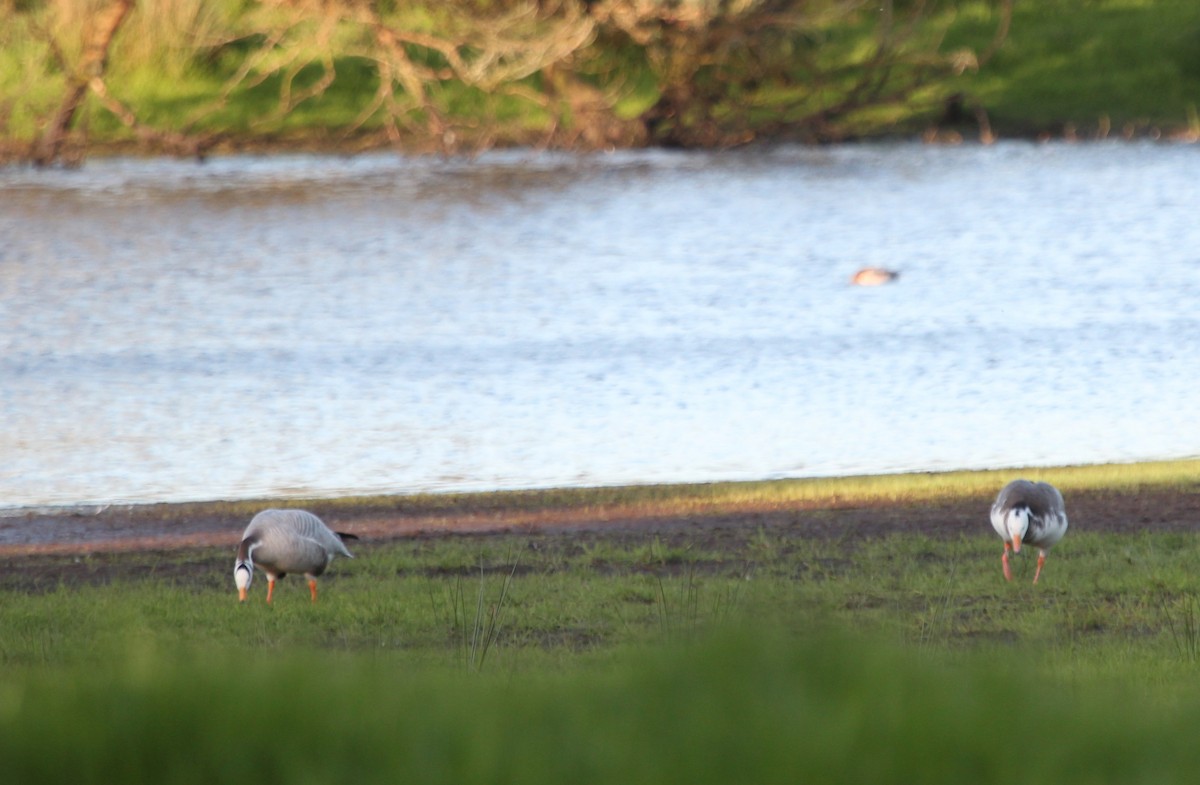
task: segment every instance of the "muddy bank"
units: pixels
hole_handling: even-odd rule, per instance
[[[348,507],[340,503],[315,501],[302,504],[325,519],[333,528],[356,534],[367,544],[415,537],[458,536],[488,537],[501,533],[627,538],[649,535],[685,535],[700,540],[737,541],[765,526],[790,536],[832,539],[856,539],[910,532],[944,538],[975,534],[991,536],[988,514],[991,494],[920,503],[860,503],[835,501],[788,504],[689,502],[683,512],[671,503],[553,504],[534,494],[497,502],[494,497],[413,500],[399,497]],[[234,547],[251,515],[270,504],[216,502],[112,507],[86,512],[35,512],[0,518],[0,558],[50,554],[69,555]],[[1072,530],[1129,533],[1141,531],[1191,531],[1200,528],[1200,489],[1152,488],[1133,491],[1076,491],[1066,494]]]

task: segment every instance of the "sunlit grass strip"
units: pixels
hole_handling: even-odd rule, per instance
[[[249,499],[239,501],[136,505],[133,513],[160,524],[187,520],[194,516],[215,516],[245,522],[265,507],[303,507],[334,521],[339,514],[378,515],[380,519],[405,520],[424,531],[460,528],[504,528],[545,523],[549,525],[691,515],[721,515],[785,509],[842,509],[881,504],[914,505],[970,499],[990,499],[1008,481],[1019,477],[1050,481],[1066,493],[1077,491],[1130,492],[1155,489],[1200,492],[1200,459],[1082,466],[1013,468],[973,471],[862,475],[858,477],[770,480],[733,483],[645,485],[467,493],[415,493],[411,495]]]
[[[647,485],[462,493],[359,496],[278,500],[252,500],[162,506],[167,517],[184,517],[201,507],[219,513],[249,517],[267,505],[318,507],[329,513],[380,509],[415,515],[470,509],[482,512],[529,512],[562,509],[651,513],[656,510],[666,513],[731,510],[792,505],[815,508],[881,503],[912,503],[969,498],[993,494],[1009,480],[1020,477],[1051,482],[1064,490],[1106,490],[1130,492],[1145,488],[1200,490],[1200,459],[1140,463],[1018,468],[975,471],[929,472],[743,482]]]

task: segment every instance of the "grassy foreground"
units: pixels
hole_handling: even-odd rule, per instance
[[[940,664],[868,642],[832,636],[789,640],[760,634],[722,636],[690,649],[673,648],[635,655],[619,667],[535,678],[467,679],[417,672],[380,661],[301,655],[270,663],[229,657],[188,664],[151,659],[94,672],[75,670],[6,690],[0,706],[5,773],[16,782],[242,782],[603,783],[988,782],[1071,783],[1184,782],[1200,761],[1191,730],[1200,714],[1194,686],[1170,705],[1118,688],[1068,689],[1022,672],[1015,662]]]
[[[108,555],[129,568],[119,580],[0,589],[0,759],[14,782],[412,781],[427,782],[935,782],[1112,782],[1184,780],[1200,762],[1191,731],[1200,714],[1200,600],[1195,574],[1200,542],[1193,532],[1113,534],[1073,530],[1051,555],[1040,585],[1030,586],[1032,559],[1020,561],[1012,585],[999,575],[999,545],[980,510],[978,535],[820,539],[753,524],[732,546],[708,531],[501,534],[484,537],[447,536],[358,545],[356,559],[336,562],[314,607],[302,582],[288,577],[269,608],[260,577],[249,603],[238,605],[231,585],[232,555],[224,550]],[[1199,495],[1200,463],[1044,470],[1065,491],[1099,486],[1147,496],[1164,491]],[[854,487],[913,505],[996,482],[992,472],[820,481],[844,496]],[[811,485],[786,483],[727,487],[762,495]],[[670,488],[627,492],[668,496]]]

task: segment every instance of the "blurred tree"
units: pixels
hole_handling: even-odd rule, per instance
[[[366,64],[375,77],[360,93],[357,116],[343,132],[380,127],[394,145],[450,152],[483,149],[499,141],[591,147],[648,143],[691,147],[737,145],[762,135],[792,134],[813,140],[835,139],[846,132],[844,119],[857,112],[911,100],[923,87],[985,60],[1008,32],[1005,15],[992,46],[979,59],[971,52],[940,53],[940,34],[931,20],[934,0],[308,0],[248,0],[220,16],[197,0],[185,12],[163,0],[79,0],[10,2],[6,14],[23,20],[50,52],[62,82],[60,101],[43,111],[30,157],[42,165],[62,159],[77,128],[78,111],[91,96],[147,149],[198,156],[223,139],[220,120],[234,100],[252,91],[275,90],[274,105],[250,118],[248,134],[277,127],[300,107],[322,101],[349,63]],[[149,123],[145,109],[117,92],[106,77],[110,59],[133,49],[114,45],[127,19],[171,12],[197,29],[171,44],[196,62],[219,63],[223,85],[178,116]],[[69,35],[49,20],[69,5],[84,19],[75,29],[81,46],[66,46]],[[622,107],[632,92],[647,95],[633,114]],[[996,0],[1010,11],[1012,0]]]
[[[814,141],[830,141],[844,133],[835,122],[852,113],[908,101],[931,82],[961,72],[958,61],[965,53],[940,54],[941,32],[933,22],[933,0],[693,0],[609,0],[596,9],[606,28],[640,46],[660,88],[660,99],[642,116],[655,142],[686,147],[738,144],[761,134],[787,133]],[[870,48],[863,48],[857,35],[839,40],[833,31],[872,28]],[[1005,14],[988,56],[1008,32]],[[1010,14],[1012,0],[999,0]]]

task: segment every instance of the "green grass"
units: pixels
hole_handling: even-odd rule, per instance
[[[959,658],[904,649],[872,637],[825,631],[794,635],[741,629],[715,633],[697,642],[615,653],[609,660],[560,671],[472,676],[411,665],[390,657],[320,651],[281,652],[220,650],[182,658],[134,641],[100,667],[75,666],[0,678],[0,747],[8,775],[18,782],[178,782],[331,781],[455,783],[519,783],[896,782],[1075,782],[1185,781],[1199,761],[1191,732],[1200,704],[1194,681],[1179,679],[1170,698],[1149,694],[1138,685],[1083,679],[1065,683],[1024,665],[1024,649]]]
[[[1152,127],[1167,129],[1193,126],[1200,99],[1200,5],[1186,0],[1057,0],[1049,2],[1016,3],[1009,38],[991,61],[977,72],[966,72],[961,87],[986,106],[994,125],[1009,132],[1056,131],[1069,123],[1081,134],[1096,135],[1106,126],[1115,138],[1128,128],[1140,133]],[[977,46],[991,34],[998,14],[982,3],[962,7],[945,43],[948,50],[964,44]]]
[[[940,57],[954,56],[966,69],[958,75],[935,70],[911,96],[826,118],[832,138],[918,132],[939,119],[947,96],[958,94],[986,110],[994,130],[1003,135],[1060,133],[1070,128],[1089,136],[1162,131],[1200,132],[1200,5],[1188,0],[1058,0],[1014,4],[1011,28],[1002,46],[977,69],[958,54],[986,55],[1001,18],[1000,3],[963,0],[933,5],[909,44],[919,57],[891,71],[891,84]],[[250,72],[251,78],[233,88],[231,81],[258,38],[250,34],[280,21],[269,10],[226,0],[141,3],[115,42],[108,75],[111,91],[135,110],[142,122],[160,130],[179,129],[194,120],[193,132],[222,132],[235,142],[273,144],[335,143],[346,131],[380,132],[384,113],[363,114],[377,92],[379,75],[370,57],[362,55],[362,30],[348,24],[326,39],[315,17],[291,26],[285,45]],[[860,76],[860,66],[875,51],[877,14],[835,14],[799,41],[792,70],[754,88],[730,87],[714,117],[745,117],[751,132],[773,133],[837,105]],[[70,57],[86,19],[69,4],[31,3],[0,11],[0,140],[18,146],[31,140],[63,94],[63,77],[43,39],[47,28]],[[465,134],[486,126],[498,144],[541,140],[555,123],[554,113],[529,96],[541,86],[536,74],[517,85],[515,92],[483,91],[450,80],[428,86],[434,105]],[[627,120],[654,105],[661,91],[643,53],[623,36],[610,35],[593,43],[569,64],[586,82],[612,94],[616,115]],[[121,142],[131,133],[93,99],[78,120],[96,143]],[[285,79],[294,75],[293,96],[320,81],[327,60],[337,73],[328,89],[285,114],[276,112]],[[394,22],[437,34],[438,20],[417,10],[397,7],[388,14],[419,14],[414,18],[388,17]],[[416,138],[429,133],[422,110],[408,116],[403,133]],[[294,55],[309,65],[291,74]]]
[[[357,543],[355,560],[338,560],[321,583],[321,603],[310,605],[303,580],[285,579],[269,607],[260,576],[246,605],[235,602],[231,553],[218,548],[177,553],[32,557],[11,566],[0,593],[0,758],[13,782],[244,782],[270,780],[398,782],[793,782],[808,779],[853,782],[1114,782],[1183,780],[1200,760],[1189,730],[1200,715],[1200,600],[1194,567],[1200,560],[1200,538],[1193,533],[1100,534],[1078,525],[1052,553],[1039,586],[1031,586],[1033,558],[1022,553],[1011,585],[1000,576],[1000,546],[980,510],[978,531],[968,535],[830,539],[805,537],[802,527],[747,528],[733,545],[687,529],[666,534],[512,534]],[[687,504],[753,500],[892,499],[919,513],[919,500],[990,491],[1011,472],[967,472],[839,480],[479,495],[475,501],[495,507],[601,502]],[[1197,463],[1186,462],[1043,470],[1065,490],[1113,486],[1131,493],[1165,487],[1196,492]],[[59,564],[64,580],[32,582],[21,574],[38,566],[51,577]]]

